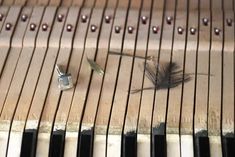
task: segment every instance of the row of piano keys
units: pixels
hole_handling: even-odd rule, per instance
[[[84,1],[63,1],[64,6],[0,6],[0,13],[4,16],[0,21],[0,47],[1,51],[0,66],[0,151],[0,156],[54,156],[93,156],[97,157],[110,156],[119,157],[146,156],[190,157],[194,156],[229,157],[234,156],[234,24],[233,0],[224,1],[216,0],[211,3],[207,1],[167,0],[132,0],[128,1],[124,0],[90,0]],[[191,80],[174,88],[158,90],[146,90],[132,95],[130,90],[154,86],[139,67],[145,60],[139,58],[116,55],[110,55],[108,51],[112,51],[139,56],[156,56],[160,62],[175,62],[187,73],[191,74]],[[56,64],[62,65],[65,71],[72,74],[75,86],[72,90],[62,91],[57,87],[57,74],[54,68]],[[99,75],[90,69],[86,57],[96,61],[105,71],[104,77]],[[57,1],[51,0],[48,4],[53,4]],[[78,5],[66,7],[69,3]],[[147,17],[147,20],[143,21],[143,16]]]

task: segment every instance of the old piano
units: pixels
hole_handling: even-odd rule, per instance
[[[234,15],[235,4],[234,0],[0,0],[0,157],[132,157],[235,157],[234,117],[235,75],[234,59],[235,39]]]

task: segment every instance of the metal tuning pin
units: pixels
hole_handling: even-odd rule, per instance
[[[220,35],[221,30],[218,28],[214,28],[214,31],[215,35]]]
[[[142,24],[146,24],[147,22],[147,18],[148,20],[147,16],[142,16],[141,18]]]
[[[58,14],[57,19],[59,22],[62,22],[64,17],[64,15],[62,14]]]
[[[0,15],[0,21],[2,21],[4,16],[1,12]]]
[[[233,21],[231,20],[233,19],[229,18],[227,19],[226,20],[227,26],[232,26]]]
[[[128,26],[128,33],[132,34],[134,30],[134,27],[130,26]]]
[[[73,26],[71,24],[67,24],[67,31],[70,32],[72,31]]]
[[[44,23],[43,25],[42,23],[42,29],[43,31],[47,31],[48,27],[48,24]]]
[[[91,25],[91,29],[90,27],[91,31],[91,32],[95,32],[97,28],[97,26],[95,25]]]
[[[159,27],[155,26],[152,26],[152,32],[155,34],[157,34],[159,30]]]
[[[36,29],[36,24],[32,23],[30,25],[30,30],[33,31]]]
[[[63,72],[62,71],[59,66],[60,65],[56,65],[56,70],[58,74],[58,88],[61,90],[67,90],[73,88],[73,85],[72,78],[71,74],[67,74]]]
[[[206,26],[207,26],[209,22],[209,19],[207,18],[203,18],[202,21],[205,27]]]
[[[196,28],[192,27],[190,29],[190,33],[191,35],[195,35],[196,31]]]
[[[173,18],[172,16],[167,16],[166,19],[167,24],[170,24],[168,25],[172,24]]]
[[[11,30],[12,24],[10,23],[6,23],[5,29],[8,31]]]
[[[184,29],[180,26],[177,28],[178,34],[182,35],[184,31]]]
[[[112,18],[108,15],[105,16],[105,21],[106,23],[110,23],[111,19]]]
[[[86,15],[82,15],[81,17],[82,23],[86,23],[87,22],[87,18],[88,18]]]
[[[119,26],[115,26],[115,33],[120,33],[121,29],[121,27]]]
[[[21,21],[25,22],[28,18],[29,17],[25,14],[22,14],[21,19]]]

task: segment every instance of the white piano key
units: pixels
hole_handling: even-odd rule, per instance
[[[66,132],[65,144],[64,151],[64,157],[73,157],[77,152],[78,136],[78,132]]]
[[[119,135],[110,135],[108,136],[107,147],[107,157],[121,157],[121,136]]]
[[[194,157],[194,150],[193,139],[193,135],[181,135],[181,157]]]
[[[95,135],[94,138],[93,153],[93,157],[100,157],[105,156],[106,150],[106,135]]]
[[[151,135],[149,134],[138,134],[137,137],[137,157],[150,157],[151,155]]]
[[[219,136],[209,136],[210,150],[210,156],[213,157],[222,157],[222,152],[221,137]]]
[[[166,135],[167,145],[167,157],[180,157],[180,144],[179,135],[175,134],[168,134]]]
[[[8,152],[7,157],[19,157],[20,155],[21,150],[21,146],[23,134],[23,132],[20,132],[15,131],[11,132],[9,139],[10,138],[9,142],[10,141],[8,145]],[[13,150],[15,151],[12,151]]]

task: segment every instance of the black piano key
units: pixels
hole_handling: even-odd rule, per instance
[[[36,153],[37,136],[37,130],[33,129],[28,129],[30,130],[25,130],[23,133],[23,135],[21,147],[21,151],[20,156],[23,157],[34,157]]]
[[[198,132],[195,136],[195,140],[194,138],[195,141],[194,146],[195,157],[210,157],[210,151],[209,140],[207,131],[200,131],[202,132]]]
[[[52,134],[50,143],[49,152],[49,156],[52,157],[63,157],[64,153],[65,136],[65,131],[63,130],[56,130],[58,131],[54,131]]]
[[[223,157],[235,157],[235,138],[233,134],[228,134],[223,137],[222,138],[222,143],[223,147],[222,145],[223,151]]]
[[[155,157],[167,157],[167,146],[165,130],[165,123],[161,123],[158,127],[154,128],[153,127],[152,136],[152,156]]]
[[[83,130],[80,134],[78,150],[78,155],[76,156],[81,157],[92,157],[93,151],[92,153],[93,149],[93,129],[89,130]]]
[[[137,134],[134,132],[129,132],[123,135],[122,151],[122,157],[136,157],[137,155]]]

